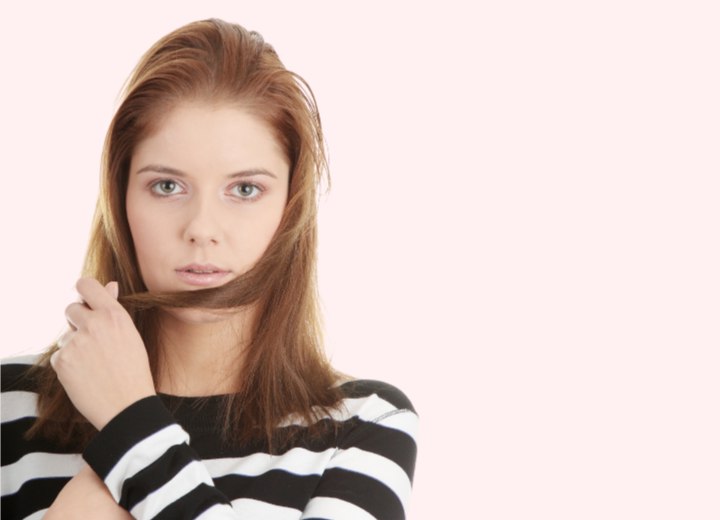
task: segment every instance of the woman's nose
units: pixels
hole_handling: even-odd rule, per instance
[[[220,220],[216,210],[211,202],[198,199],[189,206],[187,219],[183,239],[191,243],[202,246],[218,243],[221,235]]]

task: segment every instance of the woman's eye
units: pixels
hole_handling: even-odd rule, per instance
[[[242,183],[234,186],[233,189],[237,195],[245,199],[253,199],[259,196],[260,192],[262,191],[257,185],[246,183]]]
[[[152,185],[152,191],[159,195],[170,195],[174,194],[179,186],[175,181],[171,180],[162,180],[157,182]]]

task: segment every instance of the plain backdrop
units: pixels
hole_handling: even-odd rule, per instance
[[[2,356],[41,351],[63,330],[63,308],[73,300],[96,198],[101,144],[124,81],[144,50],[166,33],[196,18],[220,17],[259,31],[274,45],[287,67],[303,75],[316,94],[327,136],[333,185],[321,208],[320,274],[329,352],[338,368],[359,377],[382,379],[397,385],[412,399],[421,417],[418,461],[410,518],[551,519],[720,518],[720,424],[719,411],[720,211],[720,14],[715,1],[672,1],[316,2],[207,2],[4,2],[2,6],[0,106],[0,275],[2,279]]]

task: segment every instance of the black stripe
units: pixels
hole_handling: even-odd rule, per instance
[[[2,392],[13,391],[36,391],[36,386],[35,382],[26,375],[32,365],[12,363],[3,363],[0,369],[1,386]]]
[[[132,477],[124,481],[121,493],[120,504],[126,509],[130,510],[137,504],[143,500],[151,493],[171,480],[180,471],[190,463],[196,460],[193,453],[186,444],[171,446],[161,457]]]
[[[27,441],[23,438],[24,433],[34,424],[35,418],[24,418],[19,420],[3,423],[0,427],[1,444],[0,449],[2,457],[1,463],[4,466],[15,463],[24,456],[29,453],[43,452],[57,454],[77,454],[77,450],[75,450],[71,447],[67,448],[63,448],[42,438],[37,438]]]
[[[353,471],[336,468],[319,475],[297,475],[281,470],[271,470],[259,476],[226,475],[215,479],[216,487],[202,485],[163,510],[157,518],[192,518],[216,504],[241,497],[303,511],[310,496],[323,496],[340,499],[354,504],[379,518],[404,518],[401,503],[390,488],[373,478]],[[129,509],[137,505],[151,492],[166,483],[192,459],[233,458],[268,452],[265,441],[261,441],[240,447],[221,444],[211,416],[205,408],[192,410],[193,423],[185,428],[191,436],[191,449],[184,444],[169,448],[161,458],[124,483],[121,502]],[[306,427],[295,425],[286,428],[297,434],[290,445],[284,447],[281,453],[296,446],[318,453],[334,447],[348,448],[355,447],[393,461],[401,467],[412,481],[417,447],[412,437],[401,431],[352,417],[337,423],[337,434],[330,428],[323,435],[310,436]],[[86,450],[85,458],[103,478],[123,455],[140,441],[175,422],[159,397],[149,397],[132,405],[111,421]],[[9,518],[18,517],[13,511],[19,507],[26,510],[20,518],[49,506],[69,477],[52,479],[36,479],[26,482],[17,494],[2,498],[2,514]],[[29,417],[2,424],[2,465],[11,464],[31,452],[72,453],[40,440],[24,441],[22,435],[36,419]],[[348,397],[359,398],[376,395],[402,410],[414,410],[407,397],[394,387],[377,381],[353,381],[341,387]],[[25,374],[30,365],[8,364],[2,366],[3,388],[11,386],[16,390],[31,390],[32,386]],[[332,421],[327,419],[321,422],[329,425]]]
[[[375,394],[384,400],[390,403],[397,409],[407,409],[416,412],[410,400],[401,390],[385,382],[373,380],[354,380],[341,385],[344,394],[350,398],[361,398],[368,397]]]
[[[70,479],[68,476],[61,478],[48,478],[31,480],[25,483],[15,494],[4,496],[0,500],[0,516],[7,520],[24,518],[38,511],[48,508],[55,499],[61,490]]]
[[[285,507],[294,508],[302,511],[305,507],[309,497],[320,479],[319,475],[300,476],[281,470],[271,470],[258,476],[228,475],[214,479],[215,486],[225,494],[230,501],[240,498],[249,498]]]
[[[333,468],[325,471],[323,479],[312,496],[336,498],[353,504],[368,512],[378,520],[401,520],[405,518],[403,506],[399,499],[392,490],[379,481],[366,475],[337,468]]]
[[[316,453],[347,444],[343,439],[350,439],[354,431],[361,427],[376,429],[381,432],[398,431],[370,422],[366,422],[354,417],[337,423],[337,435],[327,434],[320,436],[309,435],[307,428],[302,426],[292,426],[282,429],[291,432],[292,443],[277,450],[276,455],[282,455],[291,449],[299,447]],[[194,428],[185,428],[191,437],[190,444],[202,459],[209,459],[235,457],[242,457],[258,453],[269,454],[267,443],[263,441],[258,441],[241,446],[233,445],[228,446],[218,442],[218,436],[217,431],[207,431]],[[333,428],[329,426],[332,421],[328,419],[320,421],[327,427],[320,427],[321,430],[331,432]],[[398,432],[402,435],[408,435]]]
[[[114,466],[122,457],[126,453],[139,442],[166,427],[176,422],[157,396],[149,396],[134,403],[121,412],[106,425],[87,446],[83,456],[88,463],[103,480]]]
[[[218,430],[210,431],[189,427],[184,427],[191,437],[190,446],[204,459],[208,459],[232,457],[242,457],[258,453],[270,454],[267,443],[263,438],[243,445],[229,445],[218,442]],[[357,426],[357,419],[338,423],[338,436],[333,435],[334,429],[331,425],[332,421],[328,418],[318,422],[323,423],[318,429],[324,432],[331,432],[320,435],[310,435],[306,426],[290,426],[282,429],[293,442],[279,447],[273,455],[281,455],[293,448],[300,447],[318,453],[337,446],[337,439],[348,433]]]
[[[153,520],[189,520],[195,518],[211,507],[217,504],[227,503],[219,493],[212,487],[205,484],[201,484],[192,491],[169,505],[153,518]]]
[[[409,435],[399,430],[382,426],[378,424],[369,422],[359,422],[350,435],[340,441],[339,447],[345,449],[356,447],[391,460],[400,466],[406,473],[412,482],[414,474],[417,446],[414,439]]]

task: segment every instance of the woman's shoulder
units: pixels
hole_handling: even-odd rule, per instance
[[[344,397],[341,408],[341,430],[338,439],[339,456],[352,458],[358,456],[364,460],[378,461],[385,459],[393,462],[398,467],[403,469],[411,482],[414,473],[419,427],[418,415],[409,397],[396,386],[383,381],[364,379],[344,381],[340,386]]]
[[[2,454],[3,462],[3,492],[6,491],[6,480],[18,484],[8,484],[9,488],[19,488],[18,474],[12,465],[34,450],[31,443],[27,442],[24,437],[25,433],[34,422],[37,415],[37,393],[33,378],[29,376],[28,372],[39,359],[39,355],[6,358],[1,360],[1,383],[2,389],[0,411],[0,421],[3,440]]]
[[[341,382],[340,387],[346,399],[358,399],[362,400],[373,399],[381,400],[399,410],[415,411],[411,401],[405,393],[397,387],[389,383],[383,381],[370,379],[351,379]]]
[[[4,358],[0,360],[0,382],[3,394],[7,392],[18,391],[34,391],[34,385],[32,380],[27,376],[32,367],[36,365],[42,355],[38,354],[30,354]]]
[[[343,396],[341,405],[339,409],[343,420],[355,419],[365,422],[376,423],[389,420],[392,416],[411,416],[416,419],[417,413],[409,397],[397,387],[387,382],[371,379],[347,379],[338,384]]]
[[[41,355],[26,355],[2,359],[0,368],[1,398],[2,404],[0,411],[2,424],[28,418],[33,418],[37,416],[37,390],[35,380],[29,376],[29,371],[39,359]]]

